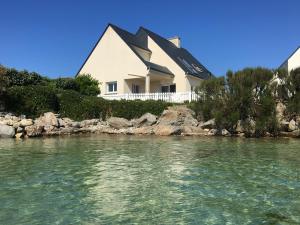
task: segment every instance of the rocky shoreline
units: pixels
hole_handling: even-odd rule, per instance
[[[216,129],[215,123],[214,119],[205,122],[195,119],[195,113],[190,109],[184,106],[172,106],[165,110],[160,117],[147,113],[137,119],[129,120],[123,118],[111,117],[104,121],[97,119],[79,121],[75,121],[69,118],[61,118],[60,115],[48,112],[36,119],[30,119],[25,116],[16,116],[10,113],[0,113],[0,137],[5,138],[27,138],[47,136],[55,136],[79,134],[94,133],[114,134],[137,135],[151,135],[168,136],[172,135],[193,136],[223,136],[230,137],[235,136],[240,137],[244,137],[245,135],[242,123],[238,123],[234,132],[231,133],[225,129]],[[287,122],[283,120],[280,122],[282,129],[279,136],[290,137],[300,137],[300,117]],[[269,133],[264,136],[270,136]]]

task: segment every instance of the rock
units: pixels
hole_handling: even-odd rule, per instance
[[[22,119],[19,124],[19,126],[24,127],[33,125],[33,123],[32,119]]]
[[[45,127],[38,125],[33,125],[25,127],[25,130],[28,137],[34,137],[41,136],[43,131],[43,128]]]
[[[300,130],[296,130],[292,132],[282,132],[284,131],[280,132],[280,136],[284,137],[299,138],[300,138]]]
[[[66,117],[59,120],[59,122],[61,122],[60,126],[68,127],[72,127],[72,123],[75,122],[71,119]]]
[[[16,139],[20,139],[24,137],[24,133],[16,133],[15,136]]]
[[[99,121],[99,119],[93,119],[89,120],[84,120],[80,122],[80,127],[87,127],[97,125]]]
[[[135,127],[151,126],[152,125],[156,123],[157,119],[158,118],[154,115],[150,113],[147,113],[145,114],[138,119],[137,119],[133,121],[132,122]]]
[[[276,116],[278,120],[279,121],[283,120],[285,111],[286,110],[286,106],[281,102],[278,102],[276,105]]]
[[[3,138],[13,138],[15,135],[15,129],[11,126],[6,125],[2,124],[0,124],[0,137]]]
[[[239,119],[235,127],[235,131],[238,133],[240,133],[244,132],[243,126],[242,125],[242,121],[240,120]]]
[[[65,135],[67,135],[76,133],[80,132],[78,131],[80,130],[73,127],[62,127],[64,128],[60,129],[60,134]]]
[[[48,125],[56,127],[59,127],[59,123],[57,118],[56,118],[55,114],[51,112],[47,112],[46,114],[45,112],[43,116],[38,118],[35,122],[35,124],[42,126]]]
[[[222,136],[231,136],[230,132],[228,130],[224,129],[223,128],[221,132]]]
[[[207,121],[202,124],[201,123],[201,128],[204,129],[214,129],[215,127],[215,119],[212,119]]]
[[[65,121],[61,118],[58,118],[59,127],[65,127],[66,125]]]
[[[24,128],[22,127],[17,127],[16,130],[17,133],[21,133],[24,132]]]
[[[289,131],[293,131],[297,129],[296,121],[293,119],[289,122],[288,129]]]
[[[139,134],[146,135],[150,135],[154,134],[153,127],[149,126],[145,126],[141,127],[135,128],[133,130],[133,134]]]
[[[50,125],[46,125],[44,126],[44,130],[47,134],[48,133],[52,132],[55,128],[55,126]]]
[[[80,124],[81,126],[80,122],[74,121],[76,122],[72,122],[68,125],[71,125],[71,127],[78,128],[80,128]]]
[[[218,131],[217,129],[213,129],[209,130],[210,131],[206,134],[209,136],[213,136],[217,135]]]
[[[192,135],[199,136],[203,136],[207,135],[208,130],[205,130],[200,127],[190,126],[183,126],[182,129],[182,133],[180,134],[187,136],[194,136]]]
[[[176,135],[180,135],[182,132],[182,128],[178,126],[162,125],[156,125],[158,126],[154,126],[153,132],[157,135],[164,136]]]
[[[281,120],[280,123],[280,129],[283,131],[288,131],[289,129],[289,122],[285,120]]]
[[[198,125],[198,121],[194,118],[194,114],[196,114],[190,109],[185,106],[171,106],[173,107],[169,107],[166,111],[165,109],[162,114],[159,118],[157,122],[157,124],[162,125],[183,126],[196,126]]]
[[[107,121],[110,127],[112,127],[118,129],[130,127],[132,126],[132,123],[126,119],[124,118],[114,117],[110,117]]]

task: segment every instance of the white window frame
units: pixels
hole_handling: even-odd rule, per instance
[[[117,86],[117,81],[113,81],[111,82],[107,82],[106,85],[106,93],[109,94],[116,94],[118,90],[118,86],[117,88],[118,84]],[[113,91],[110,91],[109,88],[110,85],[113,85]]]

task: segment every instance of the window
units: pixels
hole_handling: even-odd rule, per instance
[[[161,91],[162,93],[166,93],[169,92],[169,86],[161,86]]]
[[[117,82],[116,81],[114,82],[108,82],[107,85],[107,93],[116,93],[117,91]]]
[[[176,91],[176,84],[172,84],[174,85],[170,85],[170,92],[175,93]]]
[[[133,84],[132,85],[132,93],[140,93],[140,89],[139,85]]]
[[[161,86],[161,92],[163,93],[167,93],[172,92],[172,93],[176,92],[176,84],[171,84],[173,85],[165,85]]]

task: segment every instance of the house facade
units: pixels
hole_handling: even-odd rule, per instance
[[[280,68],[285,69],[289,72],[292,70],[293,70],[300,67],[300,45],[284,62],[280,67]]]
[[[130,94],[155,93],[164,93],[191,92],[204,79],[208,79],[213,75],[190,53],[180,45],[180,37],[166,39],[145,28],[141,27],[135,34],[133,34],[114,25],[109,24],[76,75],[85,74],[90,74],[101,83],[101,96],[108,96]]]

